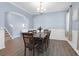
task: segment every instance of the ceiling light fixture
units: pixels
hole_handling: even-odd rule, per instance
[[[37,9],[37,12],[42,13],[47,10],[44,8],[44,4],[45,3],[41,2],[40,1],[39,6]]]

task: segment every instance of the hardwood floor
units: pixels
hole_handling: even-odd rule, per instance
[[[55,40],[51,39],[50,41],[49,48],[48,49],[43,52],[45,53],[40,53],[39,56],[79,56],[77,54],[66,41],[59,40]],[[5,48],[1,50],[0,51],[0,55],[3,56],[23,56],[24,54],[24,46],[23,41],[21,37],[17,37],[19,38],[16,38],[12,40],[11,38],[7,41],[6,42],[6,48]],[[27,56],[32,54],[31,53],[31,51],[30,53],[28,49],[27,50]],[[36,56],[38,56],[37,53]],[[6,34],[5,35],[6,37]]]

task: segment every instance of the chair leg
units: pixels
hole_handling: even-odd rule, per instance
[[[47,42],[47,47],[49,47],[49,38]]]
[[[35,54],[35,48],[33,48],[33,57]]]
[[[48,47],[48,39],[47,41],[47,49]]]
[[[47,48],[47,41],[46,39],[45,48],[46,50]]]
[[[45,43],[45,51],[47,47],[47,43]]]
[[[26,49],[25,47],[24,56],[26,56]]]

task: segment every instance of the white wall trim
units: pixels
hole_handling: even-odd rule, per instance
[[[51,40],[55,40],[66,41],[66,39],[49,39]]]
[[[11,15],[12,14],[20,16],[24,18],[25,19],[22,19],[26,21],[26,17],[24,15],[17,12],[11,11],[12,12],[8,12],[7,16],[8,14],[8,20]]]
[[[7,29],[5,26],[5,29],[8,33],[12,39],[14,39]]]
[[[50,39],[63,40],[65,40],[65,30],[63,29],[50,29],[51,31]]]
[[[67,38],[66,40],[74,50],[79,56],[79,51],[77,49],[73,48],[71,43]]]
[[[0,49],[4,49],[5,47],[5,38],[4,35],[5,37],[4,32],[4,27],[0,26]]]
[[[32,14],[21,7],[12,2],[8,2],[11,4],[22,10],[31,15],[32,15]]]

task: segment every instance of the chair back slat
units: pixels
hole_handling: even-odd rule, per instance
[[[44,29],[44,33],[47,34],[48,33],[48,29]]]
[[[33,30],[33,34],[36,34],[38,32],[35,30]]]
[[[29,43],[33,44],[32,43],[33,37],[33,33],[22,33],[24,42],[25,46],[26,45]]]

